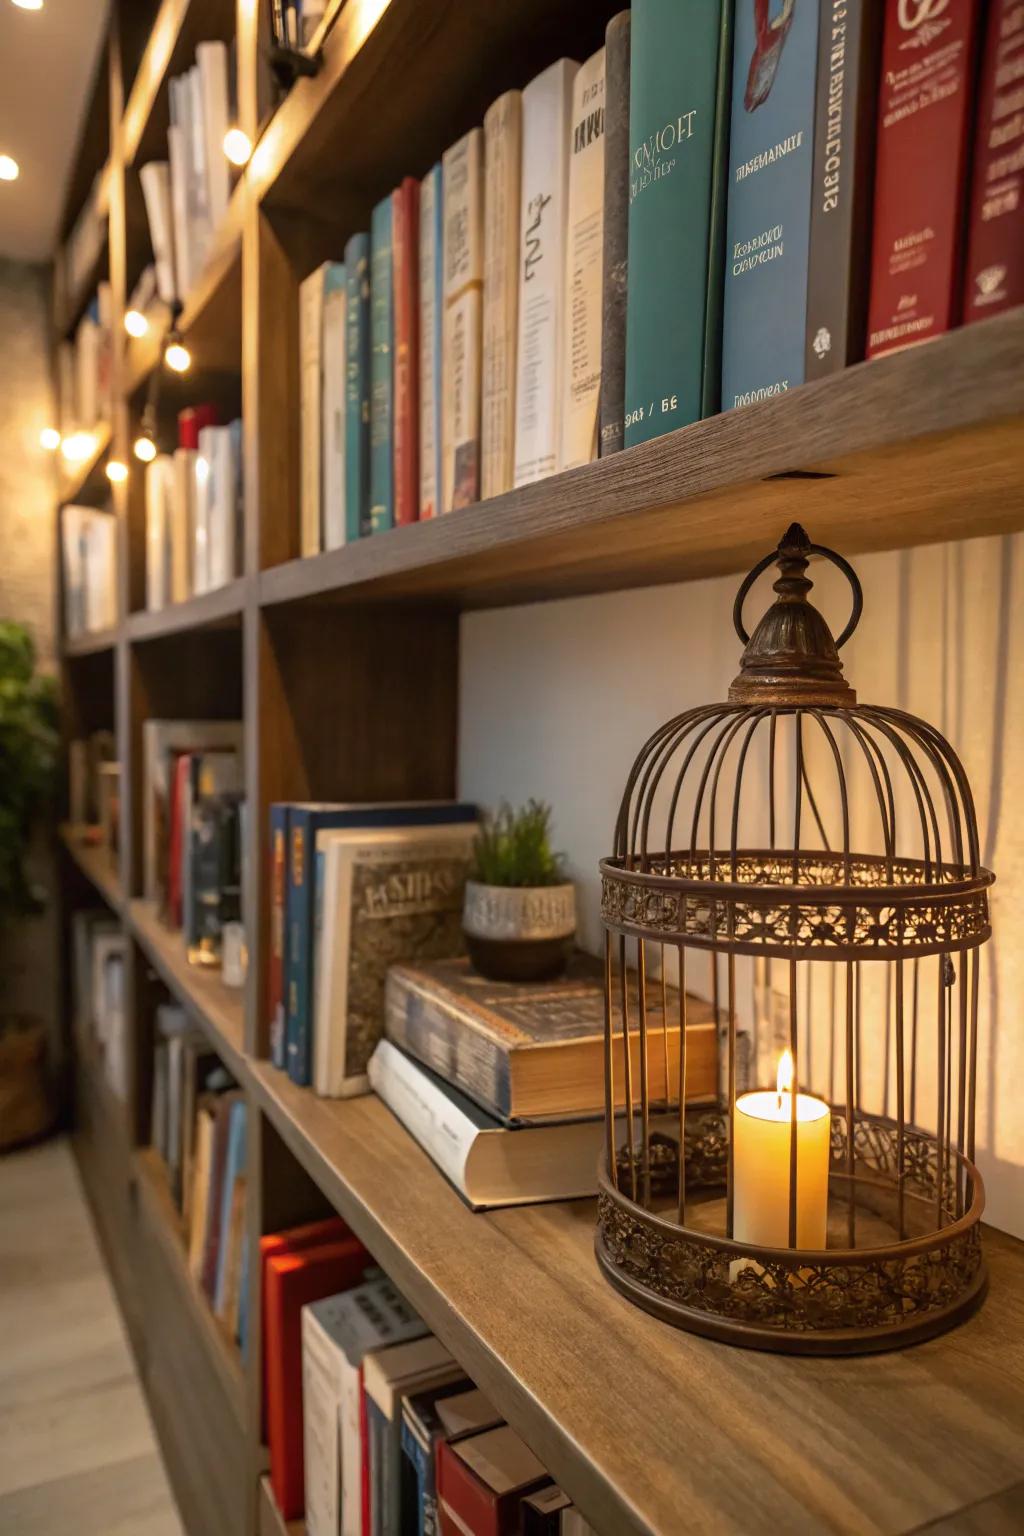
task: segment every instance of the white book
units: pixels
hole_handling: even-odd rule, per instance
[[[188,154],[186,130],[174,121],[175,104],[183,82],[172,80],[170,86],[172,121],[168,129],[168,154],[170,177],[175,286],[175,296],[183,303],[192,286],[194,277],[188,213]]]
[[[567,241],[563,311],[563,390],[561,414],[562,431],[559,467],[564,470],[590,461],[598,456],[598,435],[601,358],[603,284],[605,53],[603,47],[582,65],[574,80],[570,154]]]
[[[239,434],[233,426],[210,426],[199,429],[199,452],[203,462],[202,527],[202,537],[196,545],[205,590],[214,590],[234,580],[238,573],[237,551],[239,486]]]
[[[315,1092],[328,1097],[349,1097],[368,1091],[368,1060],[382,1032],[386,971],[389,964],[410,958],[439,958],[459,952],[459,912],[477,827],[471,822],[397,828],[324,830],[317,833],[314,935],[314,1049],[313,1080]]]
[[[217,230],[226,212],[230,193],[230,178],[229,165],[223,146],[229,123],[228,86],[228,49],[223,41],[207,41],[196,44],[196,58],[202,97],[202,119],[208,206],[212,232]]]
[[[517,89],[499,96],[485,115],[484,263],[481,452],[481,495],[484,500],[512,489],[514,469],[517,310],[519,293],[519,236],[521,171],[522,95]]]
[[[345,490],[346,459],[346,328],[347,294],[346,269],[343,263],[332,263],[325,279],[322,322],[321,409],[323,542],[326,549],[340,548],[346,541]]]
[[[176,297],[171,179],[170,166],[167,161],[152,161],[141,167],[139,176],[144,198],[156,273],[157,291],[161,300],[172,305]]]
[[[483,253],[483,132],[477,127],[443,154],[443,209],[444,310],[442,332],[442,512],[471,505],[479,496]]]
[[[170,560],[169,581],[169,600],[176,603],[187,600],[192,594],[192,555],[194,542],[196,449],[178,447],[174,452],[171,494],[169,500],[169,516],[168,539]]]
[[[197,595],[211,590],[210,551],[211,504],[214,488],[212,482],[211,448],[214,440],[211,434],[218,429],[203,426],[198,433],[198,449],[194,468],[195,478],[193,512],[192,572],[193,590]]]
[[[570,126],[573,82],[579,65],[563,58],[541,73],[523,90],[523,119],[516,402],[515,483],[517,487],[543,478],[558,469],[561,437],[560,413],[563,367],[563,310]]]
[[[302,1366],[302,1396],[305,1504],[304,1518],[307,1536],[337,1536],[340,1527],[341,1475],[340,1417],[344,1355],[331,1327],[336,1297],[304,1306],[301,1312]]]
[[[316,555],[322,548],[321,469],[322,365],[323,305],[326,274],[331,263],[324,262],[303,280],[299,289],[300,437],[300,552],[303,557]]]
[[[188,114],[185,124],[188,153],[188,214],[190,247],[194,281],[202,270],[212,242],[213,228],[209,200],[209,185],[206,162],[207,158],[203,114],[203,94],[199,68],[194,65],[186,75],[188,94]]]
[[[173,520],[174,462],[170,455],[160,454],[147,465],[145,475],[146,561],[146,586],[147,608],[153,611],[161,611],[171,600],[171,573],[172,569],[171,528]]]
[[[422,521],[437,516],[441,481],[441,319],[443,307],[443,177],[441,164],[437,164],[421,182],[419,237],[419,339],[420,473],[419,516]]]
[[[113,514],[97,510],[92,512],[85,525],[85,541],[86,628],[91,631],[109,628],[117,623],[118,607],[116,579],[117,569],[116,549],[117,523]]]
[[[143,898],[153,902],[159,898],[159,848],[166,845],[172,767],[176,755],[184,752],[214,750],[235,752],[241,758],[243,743],[241,722],[233,721],[147,719],[143,723]]]
[[[61,532],[63,565],[65,634],[71,639],[85,631],[85,602],[84,545],[81,514],[84,509],[69,505],[61,509]]]

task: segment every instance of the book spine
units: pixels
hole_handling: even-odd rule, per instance
[[[393,195],[394,375],[394,487],[395,523],[400,526],[417,520],[419,505],[419,416],[418,304],[419,182],[407,177]]]
[[[298,1084],[308,1087],[310,1080],[311,1054],[310,1030],[311,908],[313,881],[313,831],[310,812],[293,806],[289,818],[288,880],[287,893],[287,947],[286,968],[287,992],[286,1058],[288,1074]]]
[[[345,492],[345,467],[346,430],[345,407],[346,385],[346,330],[347,276],[344,263],[332,263],[326,278],[323,309],[322,370],[322,488],[324,548],[331,549],[341,547],[346,541]]]
[[[465,1169],[468,1156],[477,1135],[477,1127],[387,1039],[378,1045],[369,1063],[368,1072],[371,1087],[430,1156],[445,1175],[462,1194],[466,1195]]]
[[[442,358],[442,409],[443,417],[442,510],[449,511],[467,506],[478,500],[480,485],[481,344],[483,269],[483,208],[482,204],[483,130],[474,129],[443,155],[444,237],[443,241],[444,299]]]
[[[394,519],[393,475],[393,319],[392,234],[392,205],[390,195],[374,208],[372,218],[370,271],[371,295],[370,439],[370,503],[368,532],[377,533],[392,528]]]
[[[322,547],[321,502],[321,431],[322,345],[324,270],[321,266],[300,284],[300,432],[301,454],[300,509],[300,548],[303,558],[319,553]]]
[[[582,65],[573,83],[569,170],[568,217],[562,347],[564,360],[559,467],[564,470],[592,461],[597,455],[601,352],[605,123],[605,51],[603,47]]]
[[[729,0],[683,9],[669,0],[642,0],[633,7],[630,44],[630,143],[624,443],[628,447],[701,419],[718,395],[714,344],[719,327],[717,250],[722,212],[722,183],[728,106]]]
[[[385,997],[385,1030],[387,1039],[440,1074],[497,1117],[508,1120],[511,1110],[511,1088],[508,1055],[492,1040],[476,1031],[467,1031],[441,1000],[435,1000],[407,982],[400,971],[392,971],[387,977]]]
[[[786,392],[803,382],[808,302],[808,262],[814,162],[815,89],[819,26],[817,6],[796,6],[774,26],[765,12],[741,4],[736,10],[732,98],[722,356],[722,405],[727,409]]]
[[[960,0],[933,17],[933,7],[887,1],[883,36],[868,327],[867,356],[873,357],[945,332],[958,321],[962,292],[963,229],[969,137],[975,82],[975,59],[980,7],[978,0]]]
[[[602,456],[621,450],[624,443],[625,358],[626,336],[626,293],[628,262],[630,33],[631,13],[627,10],[610,19],[606,31],[606,106],[605,113],[600,412],[600,452]]]
[[[1017,0],[994,0],[988,19],[981,73],[963,307],[964,323],[983,318],[1024,302],[1024,113],[1020,87],[1024,74],[1024,9]]]
[[[347,276],[346,316],[345,509],[346,542],[355,542],[369,526],[369,418],[370,326],[369,236],[363,232],[351,238],[345,246],[345,264]]]
[[[543,478],[559,469],[561,429],[564,278],[568,191],[569,140],[573,82],[578,66],[565,58],[550,66],[523,91],[523,110],[514,482],[517,487]]]
[[[196,57],[201,89],[207,196],[212,230],[216,230],[226,213],[230,190],[229,165],[223,149],[224,139],[228,129],[228,49],[223,41],[207,41],[196,44]]]
[[[283,1068],[287,1065],[286,1048],[285,953],[288,832],[288,805],[280,802],[270,805],[271,900],[270,923],[270,956],[268,968],[268,997],[267,1004],[271,1060],[276,1067]]]
[[[163,303],[172,304],[177,296],[175,283],[170,170],[167,162],[151,162],[140,169],[139,178],[143,194],[154,257],[158,294]]]
[[[303,1447],[305,1506],[304,1514],[307,1536],[333,1536],[338,1531],[340,1487],[338,1457],[340,1390],[339,1386],[340,1354],[337,1344],[330,1338],[308,1305],[301,1310],[301,1331]]]
[[[820,19],[814,133],[812,198],[807,285],[808,295],[804,378],[811,380],[839,370],[863,356],[870,249],[871,181],[876,124],[882,10],[868,0],[826,0]]]
[[[484,206],[484,277],[482,333],[481,494],[484,499],[508,492],[513,486],[515,414],[516,348],[522,117],[522,93],[513,89],[495,100],[484,117],[485,167]]]
[[[441,320],[443,309],[443,182],[441,165],[437,163],[423,180],[420,193],[419,263],[420,375],[420,457],[419,518],[424,521],[437,515],[441,481]]]

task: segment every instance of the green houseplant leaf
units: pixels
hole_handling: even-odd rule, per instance
[[[50,801],[54,790],[59,742],[56,679],[36,672],[36,651],[29,631],[20,624],[4,621],[0,623],[0,926],[38,910],[43,896],[30,882],[26,860],[34,822]]]
[[[481,884],[508,887],[542,887],[564,883],[564,855],[552,852],[550,840],[551,807],[532,798],[525,806],[516,811],[504,801],[495,814],[484,817],[474,847],[475,862],[472,879]]]

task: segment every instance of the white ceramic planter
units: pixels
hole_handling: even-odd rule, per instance
[[[565,967],[576,928],[575,887],[570,883],[544,887],[499,887],[467,881],[465,895],[463,925],[472,962],[481,973],[495,980],[537,980],[557,975]]]

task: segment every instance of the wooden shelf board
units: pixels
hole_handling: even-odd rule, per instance
[[[96,654],[103,651],[112,649],[116,644],[121,626],[111,626],[106,628],[67,638],[63,642],[63,652],[66,657],[73,658]]]
[[[289,1521],[285,1521],[278,1508],[269,1476],[264,1476],[260,1478],[259,1489],[258,1536],[306,1536],[306,1524],[302,1518]]]
[[[121,913],[123,900],[119,873],[107,849],[99,846],[94,842],[86,840],[89,833],[95,834],[99,830],[72,823],[62,823],[59,829],[61,841],[78,867],[114,912]]]
[[[193,1277],[188,1265],[186,1239],[182,1218],[171,1195],[165,1165],[154,1148],[136,1148],[133,1154],[133,1162],[141,1193],[168,1265],[174,1274],[181,1294],[194,1317],[196,1333],[201,1340],[222,1383],[239,1425],[244,1429],[246,1422],[246,1385],[244,1369],[238,1348],[211,1310],[207,1296]]]
[[[62,504],[74,503],[88,492],[94,493],[107,483],[102,475],[102,466],[111,444],[112,434],[110,424],[104,422],[97,425],[91,430],[96,442],[93,451],[88,459],[71,466],[61,466],[59,485],[59,499]]]
[[[379,1100],[369,1097],[342,1102],[319,1099],[264,1061],[252,1065],[253,1090],[288,1147],[414,1305],[598,1528],[619,1533],[677,1530],[681,1509],[693,1530],[750,1531],[763,1523],[765,1509],[781,1529],[908,1532],[1024,1476],[1024,1443],[1014,1427],[1024,1419],[1024,1245],[991,1231],[985,1240],[993,1284],[981,1313],[950,1335],[899,1354],[854,1359],[804,1360],[721,1346],[669,1328],[624,1301],[600,1275],[593,1255],[594,1201],[581,1201],[474,1215]]]
[[[238,620],[244,608],[247,583],[242,577],[225,586],[156,611],[141,610],[129,615],[126,628],[129,639],[135,643],[157,639],[183,631],[228,626]]]
[[[853,553],[1024,528],[1024,308],[909,350],[866,363],[773,399],[720,415],[594,463],[428,522],[401,527],[310,559],[291,561],[260,573],[262,606],[311,598],[342,600],[443,599],[470,608],[685,580],[746,568],[773,546],[793,518],[802,522],[814,540]]]
[[[232,1074],[244,1085],[248,1077],[248,1062],[244,1052],[244,1013],[242,992],[225,986],[216,970],[194,966],[189,963],[181,933],[166,927],[159,917],[154,903],[133,899],[126,910],[129,926],[154,967],[177,1000],[193,1015]]]
[[[229,40],[233,34],[234,0],[162,0],[123,112],[121,127],[122,151],[126,165],[142,164],[151,159],[166,158],[167,85],[171,77],[184,72],[193,64],[196,44],[209,37]]]

